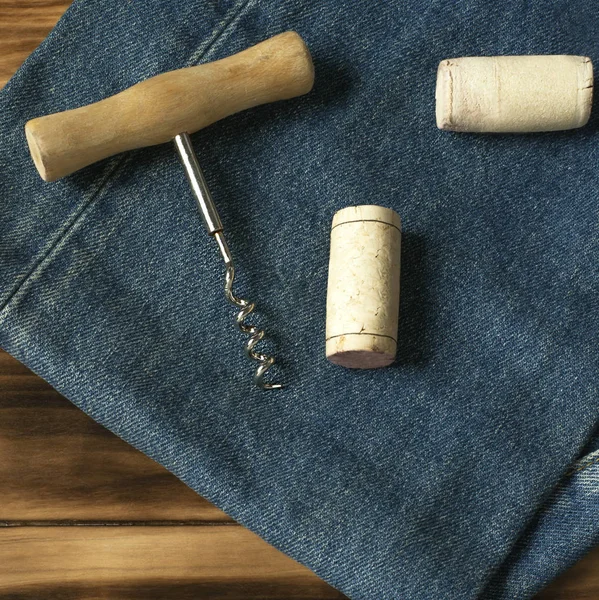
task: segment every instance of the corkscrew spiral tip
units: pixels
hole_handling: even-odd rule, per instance
[[[174,143],[180,158],[193,194],[202,217],[208,234],[215,239],[226,267],[225,293],[228,300],[240,309],[237,315],[237,325],[241,332],[250,336],[245,346],[246,355],[258,364],[254,377],[255,385],[264,390],[282,389],[282,384],[264,382],[264,375],[275,362],[275,358],[256,351],[255,347],[264,337],[266,332],[253,325],[245,323],[245,319],[256,308],[253,303],[235,296],[232,290],[235,273],[233,260],[224,236],[223,226],[209,190],[204,176],[194,152],[190,137],[187,133],[180,133],[174,137]]]
[[[264,375],[275,362],[275,358],[259,352],[255,350],[255,346],[265,337],[265,332],[254,325],[245,323],[245,319],[254,311],[255,304],[247,300],[238,297],[234,295],[232,290],[235,274],[235,270],[233,264],[229,263],[227,267],[225,283],[225,294],[229,302],[240,308],[236,319],[238,328],[241,332],[250,336],[245,346],[245,353],[248,358],[257,362],[258,364],[254,378],[255,384],[260,388],[265,390],[282,389],[284,385],[276,383],[268,383],[264,381]]]

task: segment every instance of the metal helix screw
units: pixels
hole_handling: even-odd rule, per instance
[[[247,300],[236,297],[232,290],[235,274],[235,270],[231,254],[225,239],[222,224],[196,156],[193,149],[188,133],[182,133],[174,137],[174,142],[204,221],[207,231],[216,241],[226,266],[225,287],[225,295],[229,302],[241,309],[237,315],[237,324],[240,331],[250,336],[245,346],[245,352],[248,358],[257,362],[258,366],[254,378],[255,384],[260,388],[266,390],[281,389],[284,385],[275,383],[266,383],[263,379],[266,372],[275,362],[274,357],[268,356],[255,350],[255,346],[264,338],[265,332],[254,325],[246,324],[245,320],[255,307],[254,303]]]
[[[241,309],[238,313],[236,321],[240,331],[251,336],[245,346],[245,352],[247,357],[258,362],[258,366],[254,378],[255,384],[262,389],[269,390],[283,388],[282,384],[267,383],[263,381],[264,374],[275,363],[275,358],[256,351],[253,347],[265,337],[265,332],[254,325],[244,323],[246,317],[255,309],[255,304],[244,299],[239,298],[234,295],[232,291],[232,287],[235,275],[235,270],[232,263],[227,266],[225,285],[225,293],[228,301]]]

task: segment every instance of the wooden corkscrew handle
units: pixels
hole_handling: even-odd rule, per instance
[[[251,107],[304,94],[312,89],[314,72],[310,54],[301,37],[296,32],[286,32],[268,39],[239,53],[214,62],[164,73],[141,82],[113,96],[90,105],[30,120],[24,128],[32,157],[41,177],[46,181],[54,181],[102,159],[124,151],[168,142],[181,132],[193,133],[225,117]]]

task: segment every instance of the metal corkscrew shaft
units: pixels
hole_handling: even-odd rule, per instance
[[[189,135],[185,132],[174,137],[174,142],[187,176],[208,233],[216,240],[226,268],[225,287],[225,293],[227,300],[240,309],[237,315],[237,323],[239,330],[250,336],[245,346],[245,350],[247,357],[259,363],[253,380],[259,388],[267,390],[283,388],[282,384],[266,383],[263,379],[266,372],[275,361],[274,357],[268,356],[255,350],[255,346],[264,338],[265,332],[253,325],[244,322],[247,317],[256,307],[253,303],[235,296],[232,290],[235,274],[235,269],[232,257],[224,236],[223,226],[212,198],[193,148]]]

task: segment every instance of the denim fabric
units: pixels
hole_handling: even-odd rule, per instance
[[[598,13],[588,0],[428,2],[401,0],[368,3],[301,0],[143,0],[87,0],[76,3],[0,95],[0,344],[98,421],[159,462],[202,495],[354,599],[525,599],[599,540],[599,476],[591,439],[598,422],[599,150],[597,115],[584,130],[516,136],[452,134],[435,129],[434,91],[437,62],[454,56],[535,53],[582,54],[599,61]],[[111,158],[53,184],[42,183],[28,155],[22,126],[30,118],[96,101],[159,72],[221,58],[289,28],[300,32],[314,54],[316,87],[305,97],[253,109],[222,121],[192,137],[222,217],[238,268],[238,294],[258,302],[257,323],[266,327],[286,390],[268,393],[254,389],[232,310],[223,297],[223,267],[214,243],[206,235],[173,148],[167,144]],[[379,371],[349,371],[327,363],[324,357],[324,324],[329,231],[333,212],[350,204],[388,205],[401,215],[404,227],[398,361]]]
[[[482,597],[497,600],[508,600],[526,597],[531,590],[535,590],[563,571],[565,566],[573,564],[580,556],[580,548],[595,546],[599,540],[599,522],[597,518],[597,508],[599,504],[599,452],[594,452],[572,466],[565,481],[561,483],[520,537],[511,554],[490,581]]]

